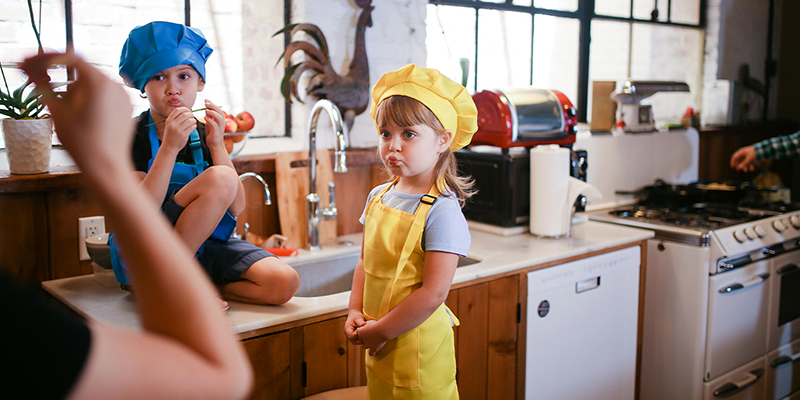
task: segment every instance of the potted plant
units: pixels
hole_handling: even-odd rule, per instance
[[[53,132],[52,122],[44,111],[44,106],[40,101],[40,96],[28,80],[11,92],[9,88],[5,73],[0,62],[0,73],[3,79],[3,85],[0,89],[0,115],[7,117],[2,120],[2,128],[9,165],[9,169],[12,174],[32,174],[48,172]],[[28,0],[32,26],[37,39],[40,53],[42,49],[39,33],[34,22],[33,8],[30,0]]]

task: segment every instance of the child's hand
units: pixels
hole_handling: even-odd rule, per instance
[[[351,311],[348,315],[345,325],[344,331],[345,335],[350,343],[356,345],[360,345],[364,343],[359,339],[358,328],[364,326],[366,322],[364,321],[363,314],[358,311]]]
[[[364,322],[366,323],[357,329],[356,333],[358,339],[362,342],[363,346],[369,349],[369,355],[374,356],[385,345],[387,340],[378,328],[378,321],[374,320]]]
[[[205,114],[206,126],[206,143],[209,148],[213,148],[218,147],[224,149],[224,133],[225,121],[223,111],[216,105],[209,100],[205,99],[205,105],[208,109]]]
[[[196,129],[196,120],[191,111],[185,107],[178,107],[172,111],[165,121],[165,126],[162,141],[162,146],[171,149],[177,153],[186,145],[190,134]]]

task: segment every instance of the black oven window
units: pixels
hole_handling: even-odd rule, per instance
[[[778,325],[781,326],[800,317],[800,269],[796,266],[792,265],[779,269],[780,279],[780,299],[779,308]],[[780,273],[781,269],[785,269],[787,272]]]

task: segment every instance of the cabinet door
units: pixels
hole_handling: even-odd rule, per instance
[[[287,330],[286,331],[244,340],[243,344],[250,358],[254,372],[254,385],[251,399],[270,400],[282,400],[290,398],[290,334]]]
[[[516,397],[518,331],[519,275],[509,277],[452,291],[446,303],[455,313],[461,324],[456,330],[457,382],[461,399],[512,399]]]
[[[344,388],[348,386],[348,358],[347,353],[348,343],[344,334],[344,324],[347,317],[342,317],[320,322],[303,327],[304,362],[306,375],[304,395],[306,396],[334,389]]]

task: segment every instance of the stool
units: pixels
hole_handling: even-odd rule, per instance
[[[353,387],[333,390],[320,393],[303,398],[302,400],[367,400],[367,386],[359,386],[357,387]]]

